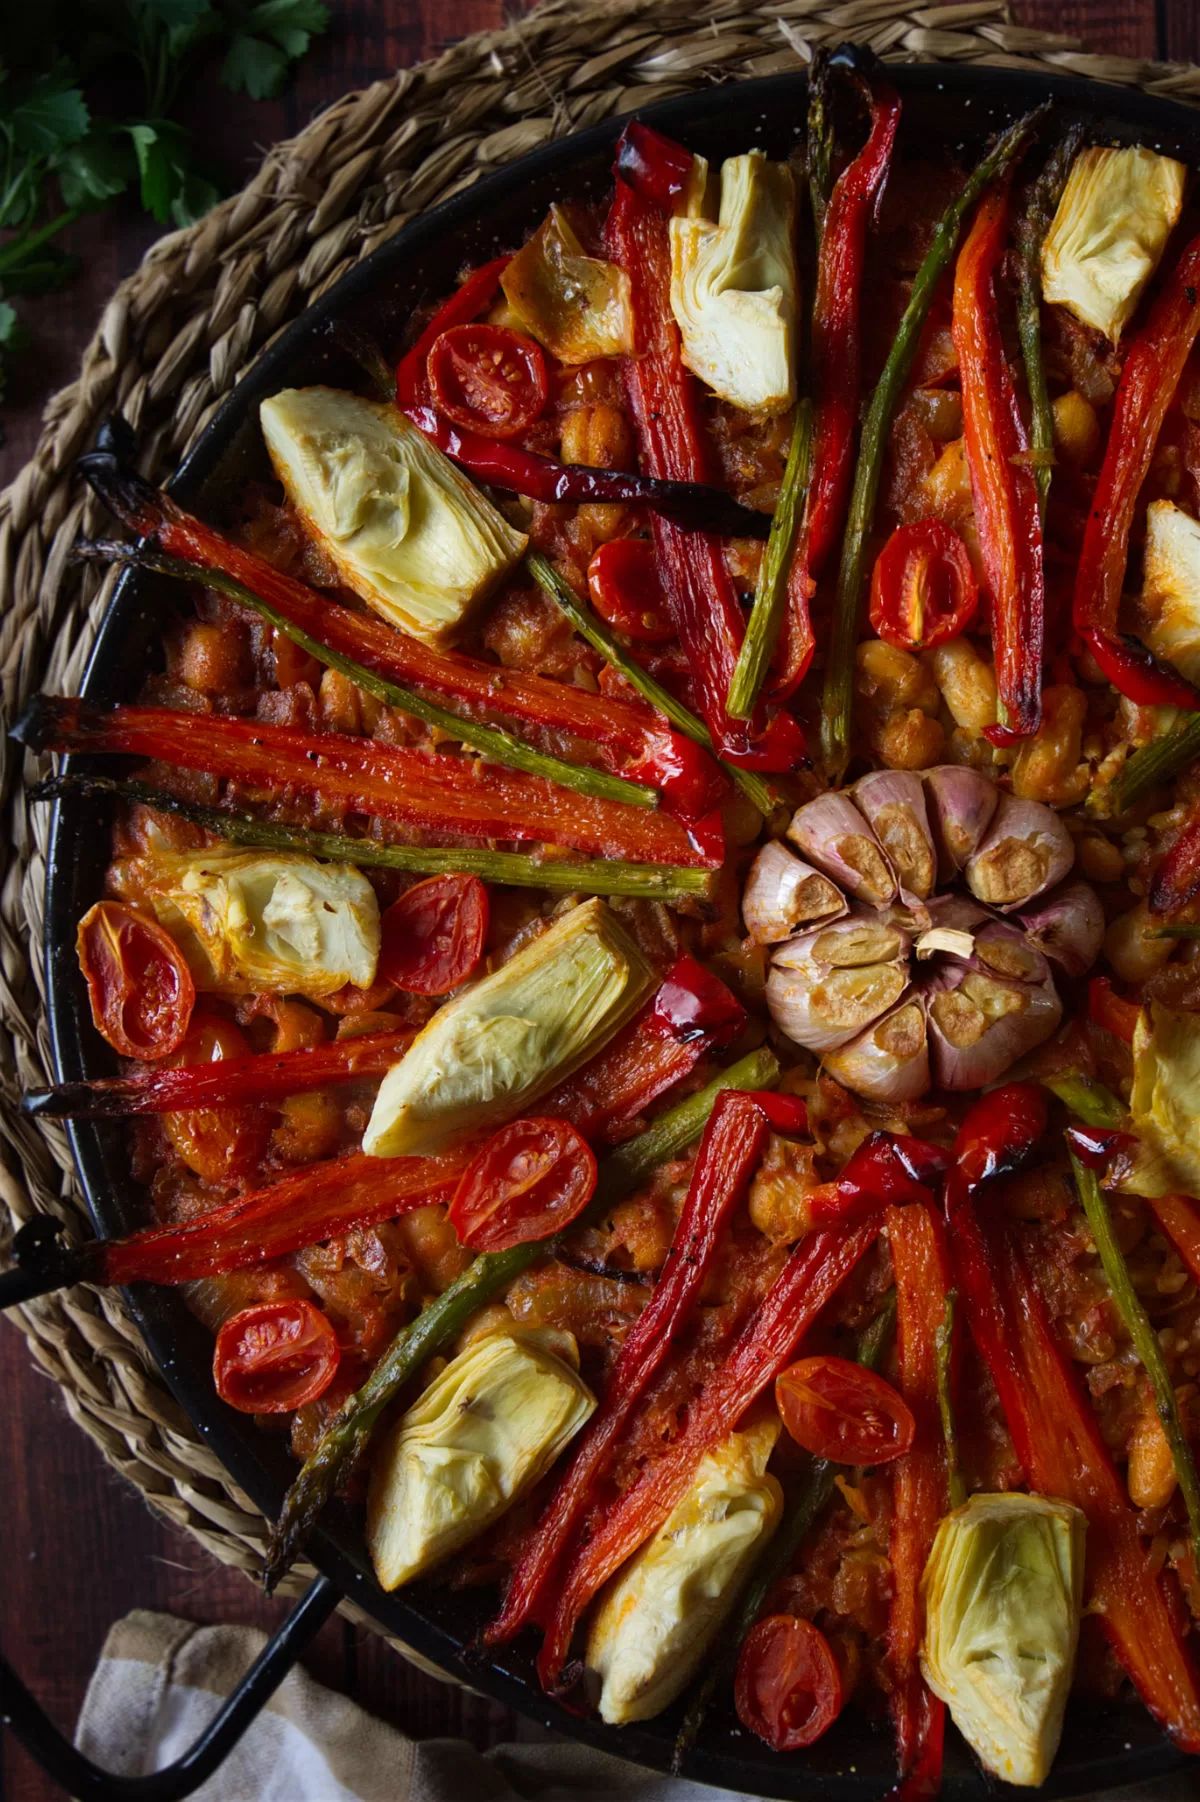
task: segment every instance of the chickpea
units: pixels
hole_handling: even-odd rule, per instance
[[[894,714],[874,727],[869,734],[872,746],[886,766],[893,769],[920,770],[936,764],[944,758],[945,734],[940,723],[918,707],[902,714]]]
[[[1053,686],[1043,691],[1043,722],[1034,738],[1020,742],[1012,763],[1013,791],[1017,796],[1060,807],[1078,804],[1087,792],[1090,777],[1087,764],[1080,761],[1087,704],[1083,691],[1073,686]]]
[[[1157,922],[1151,919],[1147,904],[1143,899],[1135,908],[1113,920],[1106,931],[1104,946],[1105,955],[1117,976],[1128,983],[1143,981],[1170,959],[1175,948],[1175,940],[1156,938]]]
[[[176,675],[187,686],[202,692],[221,692],[240,685],[247,680],[248,646],[244,629],[234,621],[224,626],[193,619],[183,632],[176,659]]]
[[[363,707],[364,693],[358,687],[339,671],[327,667],[321,678],[318,700],[323,721],[335,732],[352,735],[362,735],[366,730]]]
[[[272,1134],[272,1147],[289,1163],[303,1165],[330,1157],[337,1149],[341,1134],[341,1114],[335,1099],[325,1091],[287,1096],[280,1105],[280,1118]]]
[[[815,1150],[813,1146],[796,1143],[771,1133],[767,1152],[752,1183],[748,1199],[749,1216],[756,1229],[774,1244],[792,1243],[800,1238],[808,1227],[808,1195],[819,1181],[815,1168]]]
[[[417,1271],[423,1288],[440,1294],[459,1276],[470,1262],[473,1254],[461,1245],[443,1207],[435,1204],[416,1209],[396,1221],[395,1228],[405,1255]]]
[[[630,468],[634,453],[632,432],[628,421],[619,409],[607,402],[596,403],[575,408],[568,414],[563,426],[561,445],[562,457],[565,462],[596,468]]]
[[[1093,881],[1105,883],[1120,882],[1124,872],[1124,861],[1120,849],[1109,840],[1098,835],[1090,834],[1077,841],[1076,848],[1077,861],[1082,874]]]
[[[322,1043],[325,1037],[324,1024],[320,1015],[315,1009],[296,999],[280,999],[273,1008],[274,1038],[271,1049],[274,1054],[300,1049],[310,1049]]]
[[[1173,1496],[1177,1481],[1171,1449],[1151,1398],[1147,1398],[1145,1407],[1134,1429],[1130,1445],[1127,1479],[1128,1493],[1135,1508],[1163,1508]]]
[[[1095,409],[1085,397],[1074,389],[1057,397],[1052,403],[1054,448],[1062,462],[1073,468],[1086,468],[1094,461],[1100,446],[1100,426]]]
[[[957,526],[973,516],[973,501],[964,439],[960,438],[948,443],[922,484],[929,511],[949,524]]]
[[[883,713],[916,707],[931,715],[936,715],[940,702],[937,686],[929,672],[916,657],[881,640],[873,639],[860,643],[856,652],[856,691]]]
[[[977,732],[997,720],[997,686],[993,667],[979,656],[968,639],[960,637],[948,641],[927,654],[927,660],[956,725]]]

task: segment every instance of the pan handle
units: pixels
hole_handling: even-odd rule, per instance
[[[339,1604],[340,1592],[328,1578],[321,1576],[314,1581],[206,1729],[179,1759],[159,1771],[127,1777],[103,1770],[77,1750],[48,1717],[4,1657],[0,1654],[0,1725],[9,1727],[48,1776],[79,1802],[176,1802],[192,1794],[219,1766]]]

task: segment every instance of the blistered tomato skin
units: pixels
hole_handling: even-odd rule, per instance
[[[447,874],[432,877],[407,890],[384,914],[381,921],[381,947],[377,970],[378,978],[406,992],[428,996],[441,996],[456,988],[473,973],[483,954],[489,922],[488,892],[483,882],[473,875]]]
[[[901,1395],[879,1375],[851,1361],[830,1355],[800,1360],[781,1373],[775,1384],[776,1401],[790,1437],[813,1455],[852,1465],[871,1465],[891,1461],[910,1450],[915,1434],[915,1418]]]
[[[778,1614],[759,1620],[745,1640],[739,1660],[735,1688],[735,1702],[740,1723],[777,1751],[795,1751],[811,1745],[831,1726],[844,1702],[840,1670],[827,1639],[812,1623],[795,1615]]]
[[[98,1031],[120,1055],[147,1062],[168,1056],[176,1050],[187,1033],[195,1001],[195,986],[187,964],[171,936],[153,919],[121,901],[104,900],[90,909],[78,927],[77,948],[80,967],[87,983],[93,1020]]]
[[[555,1119],[521,1119],[503,1128],[490,1139],[464,1174],[448,1211],[461,1243],[477,1252],[494,1252],[546,1237],[570,1224],[589,1202],[596,1185],[598,1164],[592,1151],[570,1123]]]
[[[541,347],[532,339],[508,328],[480,323],[453,326],[438,337],[428,358],[428,377],[436,405],[444,416],[462,428],[495,438],[511,438],[524,431],[540,417],[546,405],[548,390],[546,363]]]
[[[318,1398],[331,1385],[340,1364],[340,1352],[332,1325],[324,1314],[310,1301],[298,1299],[263,1303],[243,1310],[224,1323],[218,1335],[214,1355],[214,1378],[220,1398],[239,1411],[254,1414],[288,1413]]]

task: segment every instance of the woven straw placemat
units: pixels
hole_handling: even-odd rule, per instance
[[[994,0],[920,8],[895,0],[768,0],[756,6],[740,0],[550,0],[518,26],[469,39],[435,60],[344,98],[267,156],[252,182],[190,229],[162,238],[108,303],[76,380],[49,403],[38,451],[0,500],[0,706],[0,789],[10,822],[0,897],[0,1263],[16,1226],[42,1209],[86,1231],[64,1133],[52,1123],[31,1124],[16,1110],[19,1091],[49,1079],[41,960],[47,810],[26,811],[20,788],[24,761],[7,740],[7,723],[32,691],[74,692],[83,671],[113,580],[66,564],[72,542],[106,523],[71,468],[109,411],[118,406],[137,428],[152,479],[169,477],[247,365],[279,330],[343,273],[422,210],[552,138],[703,84],[787,71],[819,46],[853,37],[888,60],[976,62],[1080,74],[1200,104],[1200,68],[1090,55],[1074,39],[1016,27]],[[82,1287],[35,1301],[9,1316],[25,1332],[32,1355],[60,1386],[71,1415],[155,1508],[230,1565],[257,1572],[264,1544],[264,1521],[203,1444],[162,1383],[117,1295]]]

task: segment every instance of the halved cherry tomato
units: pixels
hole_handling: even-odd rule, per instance
[[[735,1685],[735,1706],[742,1725],[777,1751],[797,1750],[813,1744],[833,1723],[843,1706],[843,1689],[839,1667],[826,1637],[810,1622],[794,1615],[778,1614],[759,1620],[748,1634],[740,1654]]]
[[[831,1356],[819,1356],[800,1360],[781,1373],[775,1384],[776,1401],[785,1426],[794,1440],[814,1455],[854,1465],[881,1464],[910,1450],[915,1432],[915,1420],[906,1402],[893,1386],[873,1372],[849,1360]]]
[[[382,916],[377,978],[409,993],[431,996],[447,994],[468,978],[481,958],[487,934],[490,910],[487,889],[477,876],[449,873],[425,879],[405,892]]]
[[[544,352],[534,340],[507,327],[479,323],[454,326],[440,334],[429,355],[428,376],[435,405],[444,416],[461,427],[495,438],[511,438],[526,429],[543,413],[549,392]]]
[[[333,1328],[327,1317],[309,1300],[295,1299],[262,1303],[239,1312],[224,1323],[216,1339],[213,1369],[217,1392],[227,1404],[243,1412],[254,1414],[288,1413],[318,1398],[331,1384],[337,1372],[341,1355]]]
[[[1132,1044],[1137,1023],[1141,1010],[1139,1005],[1116,994],[1109,979],[1098,976],[1090,981],[1088,991],[1088,1012],[1093,1023],[1126,1042]]]
[[[674,636],[674,628],[667,616],[665,598],[658,571],[654,546],[650,539],[613,539],[599,547],[591,561],[588,570],[589,592],[595,609],[606,623],[635,641],[645,643],[662,643]]]
[[[98,1031],[120,1055],[149,1062],[170,1055],[186,1036],[195,1001],[194,982],[185,959],[169,933],[151,917],[124,903],[107,899],[93,906],[80,923],[77,936],[78,961],[88,986],[93,1021]]]
[[[896,528],[876,560],[871,583],[870,622],[877,635],[891,646],[914,653],[940,644],[963,631],[978,607],[978,587],[965,543],[953,529],[938,519],[928,519]]]
[[[463,1174],[447,1213],[462,1244],[479,1252],[499,1251],[551,1235],[572,1222],[592,1198],[598,1176],[595,1156],[573,1126],[562,1120],[531,1118],[510,1123],[491,1138]]]
[[[210,1182],[247,1174],[265,1153],[272,1128],[272,1112],[260,1106],[180,1110],[162,1115],[161,1126],[182,1161],[197,1174]],[[203,1013],[195,1015],[189,1033],[172,1061],[175,1066],[195,1065],[250,1056],[250,1042],[235,1024],[216,1014]]]

